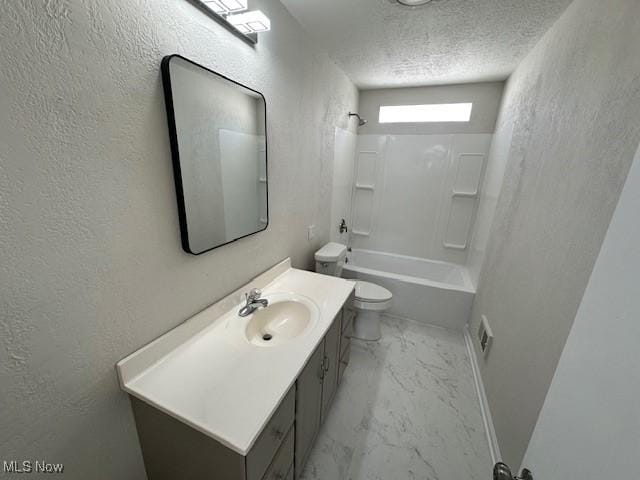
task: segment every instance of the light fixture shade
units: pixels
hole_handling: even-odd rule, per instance
[[[239,14],[231,15],[227,17],[227,21],[240,31],[243,33],[247,33],[245,29],[249,29],[249,33],[255,33],[267,31],[271,29],[270,19],[263,13],[259,10],[255,10]]]
[[[253,31],[243,24],[238,24],[240,25],[234,25],[234,29],[235,28],[245,35],[253,33]]]
[[[215,13],[221,15],[226,15],[233,12],[238,12],[246,10],[248,6],[247,0],[204,0],[203,3]]]
[[[221,15],[219,14],[224,14],[228,13],[228,10],[221,4],[219,0],[205,0],[203,3],[211,10],[215,13]]]
[[[229,12],[238,12],[242,11],[247,10],[248,6],[247,0],[218,0],[227,10]]]

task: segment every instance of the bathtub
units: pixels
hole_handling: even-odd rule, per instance
[[[344,266],[342,277],[368,281],[387,288],[393,295],[392,305],[387,314],[461,331],[468,321],[475,292],[466,268],[455,264],[369,250],[353,249],[347,256],[347,262]]]

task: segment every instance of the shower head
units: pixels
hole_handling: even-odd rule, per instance
[[[402,5],[411,7],[423,5],[431,2],[433,0],[396,0],[396,2]]]
[[[349,112],[349,117],[355,116],[356,118],[357,116],[359,126],[362,126],[366,124],[367,122],[368,121],[360,117],[361,116],[357,113]]]

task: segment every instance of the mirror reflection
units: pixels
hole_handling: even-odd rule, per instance
[[[173,55],[163,60],[163,75],[178,199],[183,247],[189,253],[198,254],[265,229],[268,225],[266,118],[266,103],[261,94],[177,55]]]

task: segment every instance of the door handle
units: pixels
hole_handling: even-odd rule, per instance
[[[321,384],[322,382],[323,384],[323,378],[324,380],[326,370],[325,367],[325,363],[326,357],[323,357],[322,361],[319,366],[318,376]]]
[[[277,426],[273,428],[272,433],[273,437],[277,440],[281,440],[284,437],[285,433],[285,432],[278,427]]]
[[[533,480],[533,477],[531,471],[525,468],[521,472],[520,476],[513,475],[509,466],[502,462],[499,462],[495,464],[493,471],[493,480]]]

